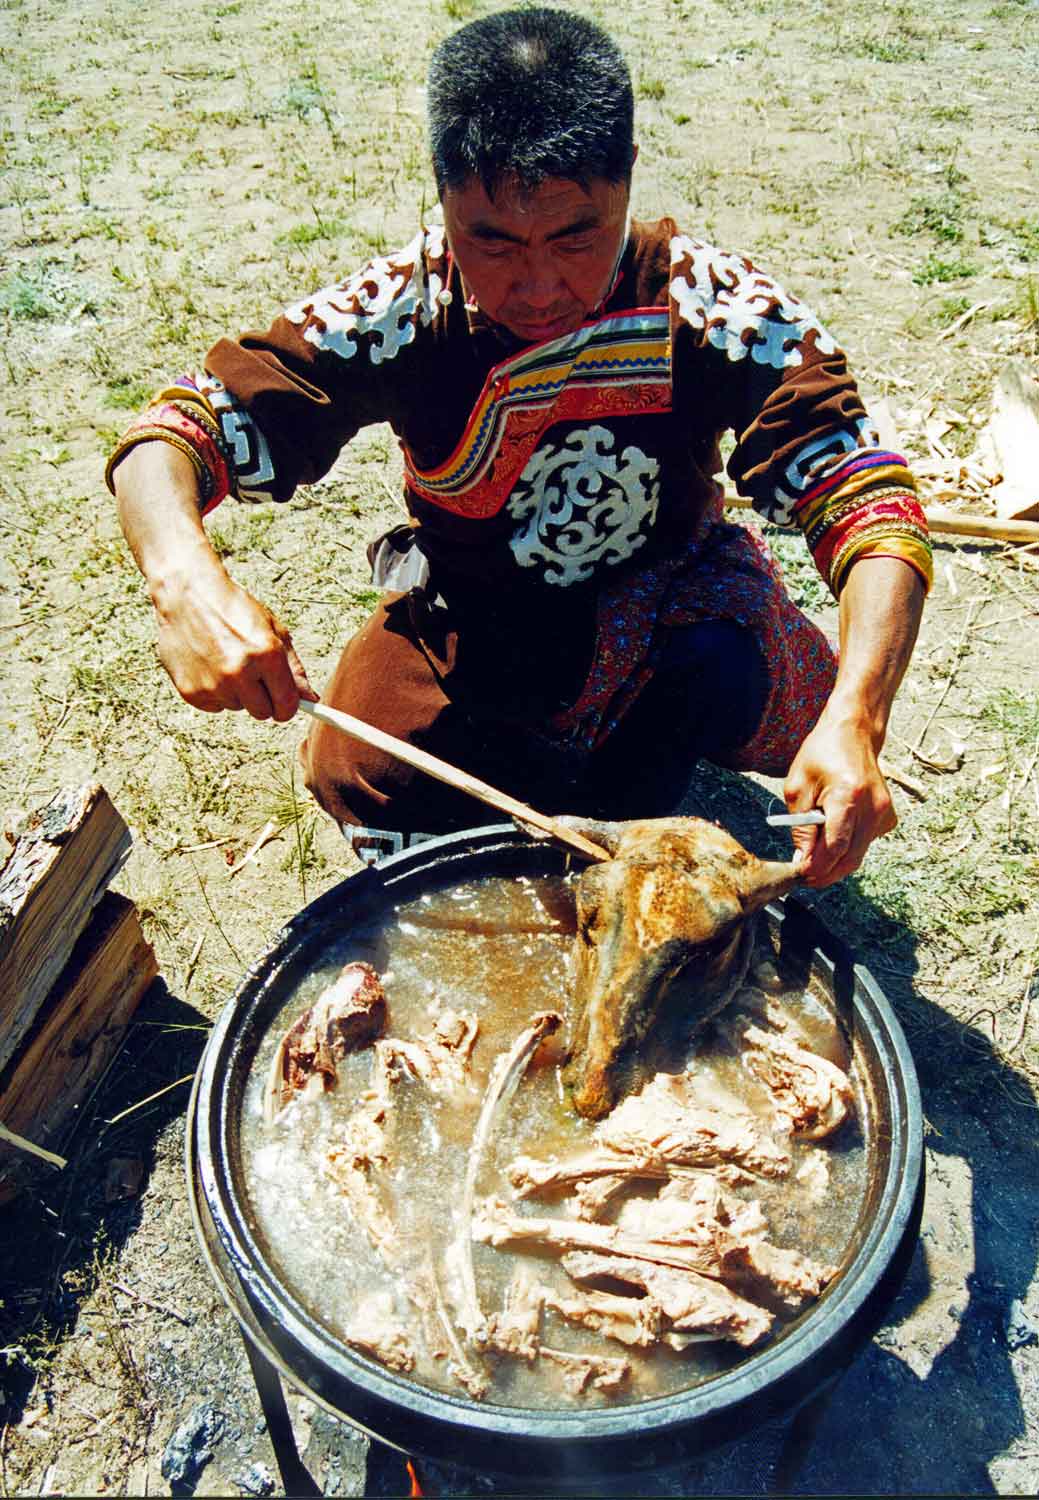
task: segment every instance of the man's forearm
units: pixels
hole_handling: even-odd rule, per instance
[[[138,444],[120,461],[113,479],[121,525],[136,561],[147,582],[158,620],[158,657],[179,692],[193,706],[210,711],[244,708],[256,718],[288,719],[295,713],[301,696],[316,697],[288,633],[272,613],[231,579],[208,538],[200,515],[195,469],[187,456],[162,440]]]
[[[120,462],[113,475],[120,524],[138,566],[148,584],[154,602],[158,605],[161,594],[178,579],[196,575],[199,569],[225,572],[208,538],[199,510],[198,487],[194,466],[186,456],[170,444],[154,441],[137,444]]]
[[[907,668],[918,631],[925,592],[922,580],[910,565],[897,558],[868,556],[853,564],[839,598],[841,651],[837,681],[818,721],[800,749],[787,776],[783,792],[792,811],[819,807],[825,812],[825,826],[795,829],[793,838],[803,858],[804,877],[810,885],[824,886],[858,869],[872,840],[894,828],[897,820],[891,797],[878,763],[895,694]]]
[[[897,558],[868,556],[853,565],[841,592],[839,613],[840,655],[837,679],[825,713],[854,723],[878,752],[884,742],[893,701],[911,658],[919,628],[925,596],[923,581],[910,565]]]

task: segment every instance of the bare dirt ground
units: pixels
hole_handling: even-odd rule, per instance
[[[133,411],[168,375],[193,366],[218,334],[264,325],[283,302],[408,239],[435,199],[425,162],[422,78],[431,45],[451,27],[492,7],[460,0],[392,10],[353,0],[235,0],[190,8],[143,0],[0,0],[0,37],[7,83],[0,109],[0,330],[4,367],[0,498],[3,757],[0,802],[11,820],[68,784],[99,778],[135,831],[135,851],[119,885],[140,907],[165,979],[141,1010],[126,1050],[80,1125],[67,1171],[7,1213],[0,1262],[0,1493],[168,1494],[162,1456],[180,1424],[193,1422],[208,1463],[173,1484],[173,1493],[268,1493],[274,1464],[237,1336],[194,1247],[180,1162],[187,1083],[214,1017],[290,915],[353,868],[336,831],[306,807],[291,767],[300,729],[198,715],[177,700],[155,663],[151,611],[100,480],[104,454]],[[1039,1078],[1036,900],[1039,893],[1039,570],[1006,547],[939,540],[935,589],[888,747],[901,822],[860,874],[816,903],[893,996],[918,1061],[928,1127],[928,1208],[912,1274],[883,1331],[852,1366],[795,1468],[779,1468],[782,1422],[677,1475],[644,1481],[642,1493],[1034,1493],[1039,1482],[1037,1082]],[[983,512],[987,500],[971,456],[1003,362],[1039,359],[1039,134],[1034,107],[1039,15],[1035,0],[760,0],[739,9],[711,0],[631,0],[627,7],[581,6],[613,27],[634,65],[642,147],[633,197],[641,217],[670,212],[685,228],[751,254],[817,309],[847,348],[866,391],[888,401],[929,493]],[[371,603],[363,543],[398,513],[399,454],[386,430],[358,441],[327,480],[282,508],[220,508],[210,526],[235,575],[286,620],[315,682]],[[394,1493],[402,1474],[306,1402],[292,1398],[300,1439],[327,1494]],[[763,848],[760,786],[702,772],[689,801]],[[793,537],[775,537],[794,590],[828,625],[835,617]],[[105,1201],[110,1161],[128,1154],[145,1160],[144,1190],[128,1201]],[[488,1487],[447,1470],[426,1475],[433,1493]],[[235,866],[271,820],[278,834],[242,869]]]

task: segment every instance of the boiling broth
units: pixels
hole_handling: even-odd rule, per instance
[[[420,1322],[408,1297],[432,1263],[449,1310],[458,1293],[458,1248],[469,1235],[460,1210],[471,1139],[493,1064],[540,1011],[557,1010],[569,1026],[568,960],[574,933],[574,906],[567,879],[545,876],[477,879],[400,905],[380,926],[350,931],[305,979],[270,1029],[254,1061],[243,1104],[241,1146],[249,1204],[272,1267],[294,1296],[334,1335],[343,1340],[358,1302],[380,1292],[412,1334],[418,1362],[408,1378],[457,1395],[461,1392],[445,1361],[424,1351]],[[394,1084],[389,1167],[377,1174],[379,1190],[401,1254],[401,1265],[389,1270],[336,1186],[320,1171],[326,1152],[370,1084],[373,1054],[368,1050],[345,1057],[334,1093],[293,1101],[271,1125],[263,1121],[264,1085],[275,1049],[285,1031],[317,998],[346,961],[370,961],[383,978],[389,1014],[385,1035],[406,1040],[427,1040],[440,1007],[475,1014],[480,1028],[471,1061],[472,1089],[446,1100],[417,1081]],[[732,1191],[761,1202],[772,1242],[838,1264],[859,1219],[866,1186],[867,1099],[852,1067],[855,1111],[832,1144],[792,1143],[791,1175]],[[492,1380],[487,1402],[533,1408],[642,1400],[686,1389],[747,1358],[747,1351],[719,1341],[697,1343],[680,1353],[665,1346],[634,1350],[545,1311],[543,1343],[568,1352],[627,1357],[632,1379],[609,1397],[590,1387],[576,1398],[566,1394],[555,1367],[500,1357],[485,1361]],[[511,1197],[503,1170],[517,1155],[565,1157],[590,1146],[592,1126],[568,1108],[556,1066],[534,1059],[491,1142],[477,1184],[477,1196]],[[517,1263],[532,1264],[538,1280],[564,1294],[574,1287],[555,1260],[472,1245],[478,1295],[484,1314],[500,1308]],[[673,1066],[692,1058],[753,1110],[770,1113],[770,1098],[727,1047],[707,1030]],[[822,1054],[847,1063],[825,999],[808,988],[772,993]],[[820,1201],[795,1177],[800,1164],[824,1149],[830,1182]],[[520,1213],[566,1216],[562,1202],[537,1198],[515,1205]],[[652,1196],[655,1186],[643,1184],[628,1195]],[[753,986],[736,1001],[762,1001]]]

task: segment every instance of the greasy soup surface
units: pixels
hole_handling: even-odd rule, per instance
[[[568,1022],[568,962],[573,933],[573,901],[565,879],[520,877],[480,879],[403,904],[377,929],[352,930],[300,987],[263,1042],[246,1089],[241,1136],[247,1190],[258,1234],[282,1282],[335,1336],[362,1348],[370,1321],[397,1332],[381,1341],[380,1362],[434,1388],[518,1407],[554,1407],[649,1399],[696,1385],[747,1357],[750,1345],[687,1333],[637,1348],[565,1316],[553,1304],[583,1295],[562,1265],[559,1248],[471,1243],[465,1189],[472,1141],[496,1059],[509,1050],[537,1012],[559,1011],[564,1027],[542,1045],[495,1119],[472,1188],[475,1208],[499,1199],[508,1215],[550,1220],[574,1217],[570,1187],[518,1199],[506,1169],[520,1157],[560,1161],[596,1146],[595,1128],[569,1110],[558,1073]],[[732,1172],[723,1187],[728,1207],[763,1222],[768,1242],[836,1267],[855,1229],[866,1187],[867,1100],[853,1068],[850,1117],[826,1141],[800,1140],[777,1128],[773,1097],[741,1059],[741,1026],[765,1027],[781,1008],[801,1042],[846,1068],[849,1061],[825,1003],[810,991],[787,989],[765,950],[758,950],[731,1008],[668,1062],[667,1072],[688,1071],[711,1091],[737,1097],[768,1141],[791,1158],[782,1177]],[[268,1075],[281,1037],[351,960],[366,960],[382,977],[389,1011],[384,1037],[413,1043],[431,1040],[438,1019],[446,1036],[457,1017],[474,1017],[479,1028],[466,1065],[461,1053],[433,1080],[399,1059],[380,1075],[371,1045],[342,1059],[336,1089],[299,1094],[272,1121],[263,1117]],[[466,1340],[466,1266],[469,1255],[480,1314],[500,1314],[516,1272],[540,1288],[539,1340],[555,1352],[606,1357],[606,1365],[494,1352],[483,1327]],[[664,1185],[659,1179],[624,1182],[599,1219],[635,1234]],[[780,1297],[752,1295],[767,1306],[772,1338],[796,1311]],[[645,1298],[647,1290],[600,1280],[601,1292]],[[685,1184],[716,1191],[698,1168],[684,1173]]]

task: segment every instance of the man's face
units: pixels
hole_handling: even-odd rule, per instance
[[[504,184],[492,200],[476,178],[457,189],[445,189],[442,200],[447,238],[468,292],[486,315],[526,342],[542,341],[575,331],[606,294],[624,236],[629,192],[626,185],[595,178],[585,187],[566,179],[548,179],[529,193]]]

